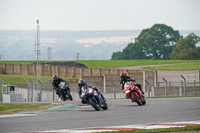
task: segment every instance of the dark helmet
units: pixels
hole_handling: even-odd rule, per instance
[[[80,79],[78,83],[78,86],[81,87],[85,85],[86,84],[84,80],[82,79]]]
[[[127,74],[124,72],[122,72],[120,76],[121,77],[127,77]]]
[[[120,76],[122,80],[126,80],[127,79],[127,75],[124,71],[123,74],[122,72]]]
[[[57,80],[58,79],[58,75],[54,74],[53,77],[54,80]]]

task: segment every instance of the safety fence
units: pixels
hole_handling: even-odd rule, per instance
[[[155,76],[157,72],[154,72],[154,75],[150,74],[146,72],[137,72],[137,76],[136,81],[141,84],[146,97],[156,97],[165,96],[163,97],[172,96],[200,96],[200,88],[199,75],[189,76],[178,75],[177,77],[173,76],[170,76],[174,78],[174,79],[170,78],[169,76],[163,77],[159,77]],[[5,91],[7,92],[11,92],[13,97],[13,94],[20,94],[21,96],[21,101],[26,102],[39,102],[52,101],[56,101],[58,98],[55,92],[52,88],[52,83],[50,82],[42,83],[39,81],[33,81],[29,79],[25,79],[26,83],[24,86],[20,85],[16,86],[14,91]],[[110,99],[111,98],[124,98],[125,96],[121,89],[120,82],[120,76],[117,74],[106,74],[102,76],[83,76],[79,78],[85,79],[89,84],[96,86],[103,94],[104,94],[106,98]],[[70,83],[71,93],[75,101],[76,100],[80,100],[79,96],[77,92],[77,83]],[[0,101],[4,100],[3,99],[3,91],[4,81],[0,79]],[[131,73],[128,74],[132,77]]]
[[[151,89],[154,91],[154,95],[157,96],[200,96],[200,82],[198,82],[194,80],[192,83],[192,81],[186,82],[187,81],[175,82],[158,82],[156,87]]]
[[[159,82],[156,87],[149,85],[151,84],[146,83],[146,87],[145,96],[148,97],[158,97],[162,96],[166,97],[173,96],[200,96],[200,83],[195,81],[193,82],[186,82],[186,86],[184,88],[184,82],[171,82],[167,83],[167,87],[165,83],[166,82]],[[58,97],[55,92],[52,88],[52,86],[51,82],[49,82],[43,83],[29,80],[25,79],[27,84],[23,87],[16,87],[14,93],[17,94],[21,94],[21,102],[50,102],[57,101]],[[121,98],[125,98],[125,93],[122,92],[121,87],[118,82],[110,82],[111,86],[106,86],[106,88],[105,88],[98,83],[95,82],[90,84],[93,85],[97,87],[106,98],[106,99]],[[70,86],[72,96],[75,101],[81,100],[80,99],[77,90],[77,83],[71,83]]]

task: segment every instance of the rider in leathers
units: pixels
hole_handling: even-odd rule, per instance
[[[82,89],[80,88],[84,87],[84,89],[86,89],[91,86],[91,85],[87,83],[82,79],[80,79],[78,83],[78,88],[77,89],[79,96],[82,100],[80,101],[84,104],[87,102],[83,99],[82,99],[81,95],[82,93]],[[95,86],[92,86],[93,89],[96,90],[96,91],[101,97],[104,102],[107,100],[105,98]]]
[[[124,88],[124,84],[127,82],[131,82],[129,81],[135,82],[135,80],[129,76],[124,72],[123,73],[122,72],[120,76],[121,78],[120,84],[122,88],[121,88],[123,92]],[[141,91],[143,95],[144,93],[141,88],[141,84],[138,84],[134,83],[135,87],[136,85]]]
[[[59,99],[61,94],[59,90],[61,88],[59,86],[60,82],[66,82],[67,85],[68,83],[66,81],[61,78],[58,77],[58,75],[54,74],[53,77],[52,85],[54,90],[56,91],[56,93],[59,97]]]

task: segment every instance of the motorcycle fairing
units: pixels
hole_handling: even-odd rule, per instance
[[[89,101],[91,98],[94,99],[95,101],[97,101],[98,104],[101,105],[101,100],[100,97],[93,88],[87,88],[86,92],[85,93],[82,93],[83,95],[80,96],[83,96],[84,99],[85,99],[85,101],[89,104]],[[83,95],[84,95],[84,96]]]

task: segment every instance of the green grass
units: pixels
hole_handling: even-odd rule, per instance
[[[35,81],[37,80],[37,76],[31,75],[14,75],[0,74],[0,79],[4,81],[4,84],[26,84],[25,78],[26,79],[31,79],[29,80]],[[53,80],[52,76],[41,76],[41,82],[49,82]],[[71,78],[61,77],[69,83],[76,83],[78,82],[78,78]]]
[[[31,64],[37,62],[35,61],[0,61],[0,63],[13,64],[25,64],[23,65],[27,64]]]
[[[155,65],[170,64],[168,65],[173,64],[177,64],[184,65],[186,63],[191,63],[189,64],[194,63],[192,64],[200,63],[200,61],[198,60],[99,60],[95,61],[89,60],[87,61],[76,61],[78,62],[86,65],[87,67],[92,68],[115,68],[119,67],[134,66],[138,66],[151,65]]]
[[[164,66],[152,67],[148,67],[149,69],[158,70],[199,70],[200,68],[200,60],[83,60],[79,61],[74,61],[80,63],[81,63],[85,65],[89,68],[114,68],[132,66],[136,66],[153,65],[158,65],[167,64]],[[0,61],[0,63],[15,64],[31,64],[35,62],[36,61]],[[55,61],[40,61],[45,63],[50,62],[57,62]],[[56,61],[59,62],[65,62],[63,61]]]
[[[56,106],[50,103],[0,103],[0,115],[5,114],[12,114],[20,111],[33,110],[37,110],[51,107]]]

